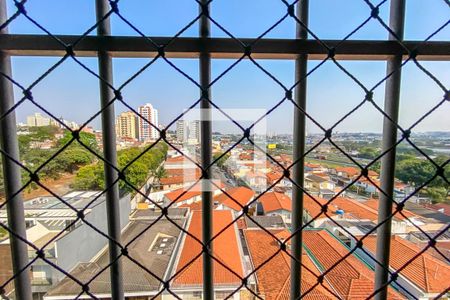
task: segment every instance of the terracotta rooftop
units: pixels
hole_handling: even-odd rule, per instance
[[[330,206],[332,206],[336,209],[340,209],[344,211],[344,216],[354,218],[354,219],[365,220],[378,221],[378,214],[377,209],[372,208],[356,200],[350,198],[342,197],[338,197],[333,200]]]
[[[188,208],[192,211],[196,211],[197,210],[201,211],[202,209],[202,201],[196,201],[198,202],[194,202],[190,204],[183,204],[178,207],[183,208]]]
[[[181,155],[179,156],[171,157],[167,158],[167,160],[165,162],[166,164],[177,163],[181,162],[185,160],[188,161],[188,160],[185,156]]]
[[[203,281],[202,276],[202,256],[200,256],[191,263],[191,262],[202,250],[201,244],[189,235],[185,235],[185,239],[179,257],[175,270],[180,273],[175,277],[171,286],[176,288],[191,287],[196,287],[200,288]],[[243,277],[243,266],[239,249],[239,242],[234,225],[224,230],[214,241],[213,256],[241,277]],[[241,285],[241,279],[215,260],[213,261],[214,277],[214,284],[217,286],[223,285],[228,286]],[[232,211],[227,210],[213,210],[213,235],[217,234],[233,221]],[[198,239],[202,240],[202,212],[198,211],[194,211],[188,226],[188,232]]]
[[[347,175],[351,177],[359,175],[361,172],[362,171],[357,168],[353,167],[337,167],[334,169],[338,172],[346,173]]]
[[[315,217],[321,214],[322,214],[322,217],[326,217],[322,212],[322,207],[320,207],[328,202],[329,201],[319,197],[314,197],[315,201],[310,197],[308,195],[304,194],[304,209],[308,212],[311,217]],[[336,209],[335,209],[331,206],[328,207],[328,212],[329,214],[334,213]]]
[[[189,185],[187,187],[174,190],[165,194],[165,196],[169,201],[174,202],[172,201],[181,202],[200,195],[201,195],[201,182],[199,182],[193,186]],[[214,181],[214,182],[218,187],[222,188],[225,186],[219,181]],[[218,190],[218,188],[212,184],[211,186],[213,191],[214,190]],[[187,190],[186,194],[184,192]]]
[[[236,211],[241,211],[241,206],[245,206],[250,202],[254,195],[254,191],[248,188],[244,187],[236,187],[225,190],[232,198],[228,197],[224,192],[214,197],[214,201],[218,201],[219,203],[224,205]]]
[[[265,213],[280,210],[284,210],[291,211],[292,209],[292,202],[290,197],[284,194],[276,192],[267,192],[261,196],[258,200],[262,205]]]
[[[372,293],[374,284],[374,272],[368,266],[355,256],[351,255],[342,260],[350,250],[326,230],[305,230],[303,233],[303,241],[304,245],[312,254],[315,260],[320,266],[323,272],[331,268],[325,277],[328,282],[341,297],[345,299],[366,299]],[[403,299],[405,298],[394,290],[390,288],[388,294],[388,299]],[[339,261],[337,265],[334,264]]]
[[[196,190],[195,187],[190,190],[189,190],[185,193],[183,193],[187,190],[183,188],[177,189],[166,194],[165,195],[166,198],[170,201],[180,202],[193,198],[193,197],[201,195],[201,191],[197,189]]]
[[[290,258],[285,252],[279,252],[265,264],[263,263],[279,250],[279,244],[274,238],[261,229],[247,229],[244,233],[254,270],[262,265],[256,272],[258,292],[259,295],[268,300],[277,299],[289,299],[290,289]],[[303,269],[301,283],[301,290],[303,294],[310,289],[317,281],[317,277],[320,273],[307,254],[303,254],[302,261],[308,269]],[[321,285],[318,285],[302,299],[334,299],[336,298]],[[279,236],[284,233],[289,234],[286,230],[269,230],[273,234]],[[329,285],[324,284],[330,289]]]
[[[273,183],[283,177],[283,173],[280,171],[272,171],[266,174],[267,178],[267,180],[271,183]]]
[[[370,199],[368,200],[363,202],[363,204],[373,209],[378,210],[378,200],[376,199]],[[403,209],[402,212],[406,217],[411,218],[415,217],[419,217],[419,216],[409,211],[410,210]],[[395,216],[397,218],[401,220],[407,219],[404,216],[399,213],[396,213]],[[394,203],[392,211],[394,212],[396,209],[396,207]]]
[[[175,176],[179,176],[194,175],[194,174],[200,176],[201,174],[201,173],[200,169],[196,167],[196,168],[177,169],[166,169],[167,177]]]
[[[437,259],[428,253],[426,252],[421,254],[403,269],[400,271],[400,275],[405,277],[412,282],[426,293],[439,293],[447,289],[449,285],[450,271],[450,266],[441,260]],[[408,241],[397,236],[391,237],[391,247],[390,266],[396,270],[401,268],[418,254],[422,250],[418,246]],[[363,242],[364,247],[372,253],[376,253],[376,237],[372,236],[368,236]]]
[[[193,183],[200,178],[200,175],[181,175],[177,176],[173,176],[161,178],[159,181],[162,185],[180,184],[189,183]]]

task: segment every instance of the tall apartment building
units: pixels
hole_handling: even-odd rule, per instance
[[[42,114],[40,113],[34,113],[33,115],[29,116],[27,116],[27,126],[32,127],[36,127],[53,125],[56,122],[52,122],[52,119],[42,116]]]
[[[139,138],[142,142],[143,141],[155,140],[159,138],[159,132],[152,126],[148,122],[152,123],[156,127],[158,127],[158,112],[150,103],[146,103],[138,108],[138,111],[142,118],[140,117],[138,118]]]
[[[183,120],[178,120],[176,123],[176,135],[177,141],[181,143],[182,142],[185,140],[185,121]]]
[[[196,144],[200,143],[201,138],[200,135],[200,121],[198,120],[189,121],[185,120],[178,120],[177,123],[176,131],[177,141],[180,142],[192,144]]]
[[[139,129],[138,118],[133,112],[129,111],[128,112],[124,112],[119,115],[116,119],[116,133],[118,137],[126,138],[139,139]]]

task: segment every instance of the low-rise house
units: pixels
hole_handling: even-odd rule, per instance
[[[327,230],[304,230],[303,235],[303,246],[302,263],[305,268],[302,271],[301,286],[304,299],[366,299],[372,292],[374,284],[374,275],[372,270],[355,255],[348,255],[350,249],[343,244]],[[244,234],[253,267],[256,271],[257,292],[259,296],[265,299],[282,299],[289,296],[291,275],[290,265],[291,259],[285,251],[279,251],[281,242],[285,241],[291,236],[287,230],[270,230],[271,235],[260,229],[246,229]],[[402,295],[390,287],[388,293],[389,299],[406,299]],[[323,283],[317,285],[317,277],[323,274],[324,278]],[[291,238],[287,242],[287,253],[291,250]],[[274,257],[266,263],[270,256]]]
[[[348,255],[350,248],[347,247],[327,230],[306,230],[303,234],[303,243],[304,249],[314,257],[316,262],[320,265],[319,270],[323,272],[330,270],[325,276],[326,279],[337,293],[342,299],[365,299],[371,295],[373,291],[374,281],[374,274],[373,269],[369,268],[367,264],[358,257],[354,255]],[[388,288],[388,299],[405,299],[405,297],[392,288]]]
[[[221,193],[214,197],[214,204],[217,206],[216,209],[231,209],[234,213],[238,213],[242,211],[242,207],[243,207],[250,203],[254,198],[255,192],[249,188],[243,187],[236,187],[230,188],[225,190],[226,193]]]
[[[228,226],[233,220],[232,212],[228,210],[214,210],[212,215],[213,221],[213,235],[220,233],[215,240],[212,254],[217,260],[213,260],[214,284],[215,299],[223,299],[230,296],[236,300],[241,299],[241,292],[239,288],[242,282],[241,278],[245,276],[243,262],[242,258],[243,254],[237,228],[235,222],[232,226]],[[202,269],[203,263],[201,254],[202,250],[201,244],[196,240],[192,236],[200,240],[202,239],[202,220],[200,211],[193,211],[187,229],[189,235],[183,233],[181,248],[180,252],[175,262],[175,266],[169,277],[173,277],[170,286],[171,290],[183,299],[188,299],[201,298],[203,290],[203,276]],[[163,299],[173,299],[174,297],[166,291],[163,295]],[[217,263],[219,259],[221,263]]]
[[[202,192],[201,185],[201,181],[193,186],[192,185],[169,192],[164,194],[163,201],[163,206],[179,207],[201,201],[201,196]],[[211,190],[214,196],[222,193],[221,188],[223,188],[223,184],[218,181],[214,181],[214,184],[211,184]]]
[[[141,210],[132,215],[132,219],[122,233],[121,239],[124,245],[128,244],[127,248],[128,254],[133,260],[126,257],[121,258],[123,273],[123,287],[125,300],[145,300],[158,295],[163,287],[159,279],[164,280],[171,270],[180,242],[181,231],[178,227],[185,228],[188,210],[169,209],[168,214],[172,221],[168,221],[165,216],[154,223],[159,214],[155,214],[150,210]],[[107,247],[92,260],[79,262],[70,272],[71,275],[84,283],[94,278],[89,284],[89,294],[84,293],[77,299],[91,299],[92,295],[99,299],[111,299],[111,282],[109,272],[102,272],[103,268],[109,266],[109,251]],[[81,286],[66,276],[61,282],[56,285],[45,295],[44,300],[67,300],[76,298],[82,291]],[[176,222],[177,226],[171,222]]]
[[[265,174],[261,172],[256,172],[250,171],[245,174],[244,179],[248,186],[250,186],[254,191],[259,192],[265,191],[267,189],[268,185],[266,174]]]
[[[185,169],[170,169],[166,170],[167,174],[165,177],[159,179],[159,184],[162,190],[172,190],[177,189],[191,185],[195,183],[200,177],[201,173],[199,168],[187,168]]]
[[[390,264],[389,268],[393,273],[398,271],[399,275],[395,284],[408,298],[421,299],[433,299],[448,289],[450,274],[450,267],[448,263],[431,255],[428,251],[421,253],[421,248],[414,244],[398,236],[391,237],[390,258]],[[376,236],[368,236],[363,243],[363,248],[374,256],[376,252]],[[374,260],[360,249],[357,249],[358,254],[366,260],[373,268],[376,264]]]
[[[276,183],[276,188],[280,188],[286,190],[291,190],[293,185],[291,180],[283,176],[283,172],[278,170],[274,170],[266,174],[267,178],[267,184],[270,185]]]
[[[323,173],[327,171],[328,169],[323,166],[319,164],[317,164],[305,162],[304,167],[305,172],[312,173]]]
[[[376,194],[378,194],[381,184],[380,186],[380,181],[377,179],[369,179],[365,177],[361,177],[361,178],[353,184],[357,188],[357,192],[362,191],[366,193],[371,195]]]
[[[316,175],[316,174],[311,173],[306,175],[304,181],[305,187],[310,193],[312,195],[318,196],[323,198],[328,199],[332,198],[335,194],[334,192],[335,188],[335,183],[331,181],[328,177]]]
[[[324,223],[331,219],[345,221],[356,221],[378,223],[378,212],[375,201],[378,200],[364,201],[359,201],[354,199],[343,197],[338,197],[332,200],[332,202],[326,206],[326,215],[322,207],[327,204],[329,201],[319,197],[312,198],[305,195],[304,202],[304,221],[311,226],[316,228],[324,226]],[[411,212],[404,210],[405,217],[398,213],[393,216],[391,223],[392,227],[391,229],[393,233],[400,234],[405,234],[416,227],[405,216],[410,216],[417,224],[425,224],[419,219],[414,219]]]
[[[168,157],[164,164],[164,168],[167,170],[172,169],[195,169],[197,166],[190,160],[184,155],[177,155],[179,156]],[[190,155],[187,152],[186,155]]]
[[[406,229],[405,233],[414,232],[429,231],[431,232],[440,230],[444,228],[447,224],[441,221],[430,218],[423,217],[417,214],[416,214],[409,210],[404,208],[401,212],[397,212],[394,217],[395,220],[400,220],[406,223]],[[378,210],[378,201],[380,200],[374,199],[370,199],[363,202],[363,204],[375,210]],[[394,203],[392,211],[394,213],[396,209],[396,205]]]
[[[192,190],[182,188],[170,192],[165,194],[164,197],[164,205],[166,206],[173,205],[173,207],[179,207],[186,204],[192,204],[192,203],[201,201],[201,191],[196,189],[192,189]]]
[[[284,222],[282,217],[278,215],[275,215],[271,216],[253,216],[249,217],[245,216],[244,220],[244,224],[243,228],[260,228],[262,227],[268,229],[275,229],[286,228],[286,224]]]
[[[260,298],[269,300],[280,299],[287,299],[290,294],[290,286],[291,274],[290,263],[291,259],[286,252],[280,251],[280,244],[274,237],[281,238],[290,234],[284,229],[270,230],[271,235],[261,229],[248,229],[244,231],[244,235],[247,246],[249,259],[254,270],[257,269],[256,274],[256,292]],[[301,290],[303,295],[314,286],[320,273],[316,266],[307,254],[303,252],[302,259],[302,263],[306,268],[302,267]],[[325,281],[324,285],[319,285],[306,294],[302,299],[333,299],[333,295],[327,290],[332,290]]]
[[[89,226],[77,218],[77,213],[55,197],[40,197],[24,203],[25,215],[27,226],[26,236],[28,241],[44,251],[45,257],[59,267],[65,270],[71,270],[81,261],[89,261],[102,249],[107,246],[107,240]],[[99,191],[74,191],[62,196],[63,200],[76,209],[84,209],[84,219],[92,226],[103,232],[107,232],[106,199]],[[58,271],[43,260],[39,259],[32,266],[30,274],[33,295],[34,299],[42,299],[43,295],[54,285],[64,278],[64,274]],[[130,196],[128,195],[119,200],[120,220],[122,228],[127,224],[130,211]],[[36,258],[36,249],[28,245],[28,252],[30,260]],[[0,210],[0,222],[7,222],[7,215],[5,210]],[[0,248],[10,247],[10,239],[0,241]],[[0,264],[0,274],[7,271],[8,265]]]
[[[415,232],[411,232],[404,238],[417,245],[421,248],[423,248],[427,246],[430,240],[430,237],[434,239],[436,242],[435,246],[428,249],[427,252],[439,259],[449,261],[450,259],[450,231],[448,230],[444,231],[440,230],[441,231],[427,231],[425,235],[424,233],[419,231]]]
[[[290,197],[284,194],[276,192],[266,192],[258,198],[258,202],[262,205],[264,215],[272,216],[277,215],[281,216],[285,223],[290,224],[291,222],[292,202]]]

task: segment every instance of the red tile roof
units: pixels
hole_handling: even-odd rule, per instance
[[[290,257],[284,252],[279,252],[265,264],[266,260],[279,250],[279,244],[274,238],[261,229],[247,229],[244,233],[254,269],[260,267],[256,272],[258,292],[261,297],[268,300],[275,299],[289,299],[290,289]],[[302,267],[301,292],[304,293],[317,283],[317,277],[320,273],[307,254],[303,254],[302,258],[302,262],[308,269]],[[322,285],[318,285],[302,299],[335,299],[335,297],[325,289]],[[285,236],[290,234],[285,230],[270,230],[271,233],[277,236]],[[324,283],[329,290],[331,288],[328,284]]]
[[[450,275],[450,269],[449,265],[426,252],[421,254],[404,268],[399,273],[427,293],[439,293],[448,288]],[[400,269],[418,254],[421,250],[418,246],[398,236],[391,237],[391,247],[390,266],[396,270]],[[376,236],[369,236],[362,241],[365,248],[374,254],[376,253]]]
[[[266,174],[268,182],[272,184],[278,180],[283,177],[283,173],[280,171],[272,171]]]
[[[176,202],[180,202],[193,198],[193,197],[201,195],[202,186],[200,181],[198,183],[191,187],[192,186],[188,185],[189,186],[178,189],[177,189],[165,194],[165,197],[169,199],[172,203],[174,201]],[[214,181],[214,184],[211,184],[211,189],[215,191],[219,189],[214,185],[216,185],[221,188],[225,187],[224,186],[220,181]],[[184,194],[183,193],[187,190],[189,190]],[[180,197],[181,193],[183,196]],[[178,199],[176,198],[181,197]]]
[[[322,205],[324,205],[329,201],[319,197],[314,197],[315,201],[310,197],[308,195],[304,194],[304,205],[303,203],[304,208],[309,214],[313,218],[321,214],[322,214],[323,217],[327,217],[322,213]],[[336,209],[334,207],[330,206],[329,205],[327,212],[330,214],[334,213]]]
[[[175,277],[172,284],[173,287],[201,287],[203,281],[202,276],[202,266],[203,268],[202,256],[200,256],[191,263],[192,260],[202,251],[202,247],[200,243],[187,234],[184,241],[176,268],[176,272],[180,272]],[[213,248],[213,256],[241,277],[243,277],[243,268],[239,246],[239,242],[234,225],[224,230],[214,241]],[[218,286],[223,285],[241,285],[241,279],[215,260],[213,261],[214,279],[214,285]],[[227,210],[213,210],[213,235],[217,234],[233,221],[232,211]],[[188,232],[196,238],[202,240],[202,211],[193,211],[188,230]]]
[[[176,176],[184,176],[193,175],[200,176],[201,174],[201,172],[199,168],[191,168],[181,169],[177,168],[179,169],[166,169],[167,177]]]
[[[374,199],[370,199],[361,203],[375,210],[378,210],[378,201],[380,200]],[[408,210],[404,209],[403,208],[402,212],[407,218],[420,217]],[[402,220],[406,219],[404,216],[399,213],[395,213],[395,218]],[[394,203],[392,210],[393,213],[396,209],[396,207]]]
[[[185,160],[188,161],[188,160],[185,156],[181,155],[179,156],[171,157],[167,158],[166,162],[165,162],[166,164],[177,163],[181,162]]]
[[[179,184],[190,183],[194,183],[198,178],[199,180],[200,176],[195,176],[189,175],[185,176],[181,175],[182,176],[175,176],[165,177],[160,179],[160,184],[165,185]]]
[[[292,202],[290,197],[284,194],[276,192],[267,192],[261,196],[258,200],[262,205],[265,213],[279,210],[283,210],[292,211]]]
[[[183,193],[187,190],[183,188],[180,188],[165,194],[165,197],[171,201],[171,202],[175,201],[176,202],[181,202],[192,198],[201,195],[201,191],[198,190],[193,188],[194,189],[187,191],[184,195]]]
[[[183,204],[178,207],[182,208],[189,208],[191,211],[200,210],[201,212],[202,208],[202,201],[196,201],[198,202],[194,202],[190,204]]]
[[[217,201],[222,204],[236,211],[241,211],[241,206],[244,206],[248,204],[255,194],[253,190],[245,187],[236,187],[225,190],[232,198],[228,197],[224,192],[214,197],[214,201]]]
[[[344,217],[349,217],[360,220],[365,220],[365,219],[373,221],[378,221],[378,214],[377,210],[363,204],[363,203],[353,199],[344,197],[336,197],[329,206],[333,206],[336,210],[340,209],[344,211]]]
[[[423,205],[427,208],[442,212],[444,214],[448,216],[450,216],[450,205],[448,204],[442,203],[438,203],[436,204],[429,204]]]
[[[343,197],[337,197],[329,204],[327,212],[328,212],[328,215],[332,215],[338,210],[344,210],[344,218],[348,219],[351,218],[359,220],[369,220],[377,222],[378,218],[378,200],[373,199],[365,201],[358,201],[354,199]],[[313,218],[321,213],[321,205],[325,204],[329,201],[315,196],[317,202],[305,195],[304,204],[304,208]],[[416,216],[416,215],[409,211],[403,210],[404,213],[408,218]],[[394,219],[403,220],[406,218],[398,213],[394,217]],[[321,217],[326,218],[325,213]]]
[[[349,251],[346,247],[326,230],[305,230],[303,233],[303,241],[304,245],[312,254],[323,269],[322,272],[331,269],[325,276],[325,278],[339,295],[345,299],[365,299],[372,294],[374,283],[374,272],[366,265],[354,255],[350,255],[343,259],[347,255]],[[392,289],[388,289],[388,299],[403,299],[405,298]],[[339,261],[337,265],[334,264]]]
[[[362,171],[357,168],[353,167],[337,167],[334,169],[338,172],[346,173],[349,177],[353,177],[359,175],[361,172]]]

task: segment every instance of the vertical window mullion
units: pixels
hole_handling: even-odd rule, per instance
[[[397,127],[400,95],[402,54],[400,54],[388,58],[386,73],[388,75],[394,72],[386,81],[384,111],[388,117],[384,116],[383,126],[382,153],[392,149],[382,157],[381,166],[381,189],[387,194],[380,193],[378,208],[378,223],[383,223],[377,230],[377,239],[376,258],[379,263],[375,268],[375,291],[379,292],[375,295],[375,299],[387,299],[387,288],[386,283],[388,282],[391,232],[391,224],[392,218],[388,218],[392,213],[392,201],[394,194],[394,189],[396,148],[391,149],[397,141]],[[389,35],[389,40],[403,39],[405,8],[405,0],[391,0],[389,26],[397,36]]]
[[[302,231],[297,231],[301,229],[303,221],[303,203],[304,193],[300,187],[304,188],[304,163],[306,124],[306,116],[300,109],[306,110],[306,102],[307,80],[306,82],[308,54],[299,54],[295,61],[295,82],[302,81],[295,87],[294,100],[298,106],[294,108],[293,145],[293,161],[297,162],[293,167],[293,181],[297,184],[293,185],[292,196],[292,226],[291,231],[296,233],[292,239],[291,247],[292,251],[291,268],[291,299],[298,299],[301,294],[301,269]],[[307,26],[308,22],[308,13],[309,5],[308,0],[304,0],[297,3],[297,18]],[[309,32],[297,22],[296,29],[296,39],[306,40]]]
[[[26,266],[29,262],[28,255],[28,245],[19,238],[26,239],[26,229],[23,200],[20,192],[17,192],[22,188],[21,173],[20,167],[13,161],[5,155],[2,155],[2,160],[4,180],[4,185],[8,222],[8,226],[14,234],[9,234],[13,272],[16,277],[14,278],[15,295],[17,299],[32,299],[30,276],[30,268]],[[11,111],[0,120],[0,141],[2,149],[14,160],[20,161],[16,124],[16,120],[15,111]],[[0,74],[0,116],[2,116],[12,108],[14,104],[13,84],[5,77]],[[12,79],[12,69],[10,56],[0,50],[0,72]],[[4,24],[7,19],[6,0],[0,0],[0,24]],[[0,34],[6,34],[9,32],[5,26],[0,32]]]
[[[210,100],[211,98],[211,92],[209,87],[211,80],[211,56],[206,47],[206,41],[210,36],[210,21],[206,14],[209,14],[209,0],[201,0],[199,8],[201,13],[199,32],[202,43],[202,49],[200,53],[199,64],[201,92],[201,111],[200,115],[201,121],[201,165],[203,170],[202,189],[202,241],[207,246],[204,250],[209,252],[203,252],[203,299],[208,300],[214,299],[214,283],[213,262],[211,257],[213,246],[211,240],[213,233],[212,199],[211,184],[210,179],[212,178],[210,165],[212,160],[212,141],[211,108]]]
[[[124,300],[122,267],[121,262],[118,258],[121,255],[120,248],[115,242],[120,242],[121,238],[120,213],[119,196],[118,175],[117,171],[110,165],[104,162],[105,187],[109,187],[106,192],[106,201],[108,232],[110,238],[109,243],[109,251],[110,261],[113,262],[110,268],[111,286],[111,291],[112,299],[117,300]],[[99,81],[100,87],[101,108],[103,109],[101,113],[103,142],[103,151],[105,160],[114,166],[118,167],[117,160],[115,126],[115,117],[114,104],[109,104],[114,98],[114,94],[112,88],[106,83],[113,84],[113,74],[112,59],[109,53],[105,51],[98,51],[98,56],[99,76],[103,79]],[[97,21],[100,21],[108,12],[109,5],[107,0],[96,0],[96,7]],[[109,17],[99,23],[97,30],[97,35],[102,36],[111,36],[110,21]]]

